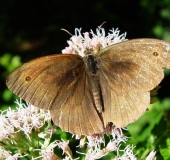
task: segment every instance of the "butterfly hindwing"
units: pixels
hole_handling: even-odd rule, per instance
[[[90,79],[86,74],[84,71],[82,78],[77,82],[79,83],[75,84],[73,89],[72,94],[69,95],[68,99],[64,102],[59,110],[51,110],[51,114],[53,120],[57,126],[61,126],[62,130],[69,131],[74,134],[85,135],[91,135],[95,133],[102,133],[104,130],[104,126],[102,121],[99,117],[97,110],[96,110],[93,98],[91,82]],[[60,114],[57,117],[56,114]],[[56,118],[60,117],[59,118],[59,119]]]

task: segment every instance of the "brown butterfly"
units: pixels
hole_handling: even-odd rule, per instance
[[[102,133],[108,122],[113,122],[114,125],[118,127],[124,127],[130,123],[135,122],[146,110],[150,102],[150,91],[156,87],[160,83],[164,76],[163,67],[170,68],[170,43],[164,41],[153,39],[134,39],[114,44],[101,50],[96,54],[89,50],[85,57],[72,54],[64,54],[47,56],[35,59],[24,64],[12,72],[7,79],[7,85],[10,90],[26,101],[39,108],[50,110],[52,118],[55,124],[65,131],[80,135],[90,135],[100,133]]]

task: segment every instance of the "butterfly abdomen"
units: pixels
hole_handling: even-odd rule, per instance
[[[88,55],[86,65],[87,69],[88,67],[89,75],[91,80],[92,88],[92,92],[94,100],[95,105],[99,113],[103,112],[103,105],[101,93],[101,90],[98,78],[96,72],[97,74],[97,64],[96,57],[93,55]]]

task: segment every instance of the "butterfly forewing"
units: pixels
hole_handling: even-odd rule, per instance
[[[36,59],[24,64],[18,68],[13,72],[11,74],[7,79],[7,86],[16,94],[28,102],[38,107],[46,109],[50,109],[54,107],[52,103],[56,103],[55,106],[56,107],[61,105],[59,104],[64,102],[67,97],[68,92],[76,82],[81,76],[83,72],[84,68],[83,62],[79,56],[59,55],[56,55],[52,56],[48,56],[41,58]]]

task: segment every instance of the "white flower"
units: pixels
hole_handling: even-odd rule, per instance
[[[151,160],[156,159],[155,154],[156,156],[156,151],[152,150],[154,151],[151,151],[149,155],[147,156],[146,160]]]
[[[43,155],[37,158],[40,158],[41,157],[45,160],[51,160],[52,157],[55,156],[54,151],[53,151],[56,146],[58,145],[57,141],[53,141],[55,142],[50,143],[47,147],[39,151],[41,151],[41,155]]]
[[[18,153],[17,153],[13,155],[12,156],[10,151],[6,151],[3,147],[0,146],[0,160],[2,159],[11,160],[18,160],[18,158],[22,158],[23,157],[27,155],[22,155]]]
[[[87,136],[88,141],[83,143],[87,143],[87,147],[88,149],[86,153],[82,153],[78,152],[79,153],[85,155],[85,159],[87,160],[91,160],[98,159],[105,156],[106,155],[110,152],[114,151],[115,153],[124,152],[124,153],[123,157],[126,158],[125,157],[135,158],[135,156],[133,154],[133,147],[127,146],[123,151],[119,150],[121,143],[127,143],[125,142],[129,139],[125,136],[124,136],[121,128],[115,128],[111,123],[108,127],[109,129],[106,128],[106,131],[109,136],[110,140],[109,142],[106,142],[103,134],[99,135],[97,135]],[[124,159],[120,157],[119,158],[120,160],[124,160]],[[80,145],[81,147],[81,144]]]
[[[110,34],[109,32],[107,36],[106,35],[104,28],[98,27],[96,30],[96,34],[91,30],[89,34],[89,32],[81,33],[81,28],[79,29],[76,28],[75,31],[75,35],[73,35],[67,43],[70,45],[63,50],[62,49],[62,53],[78,54],[83,57],[85,56],[88,50],[93,50],[94,53],[96,49],[98,51],[99,46],[101,50],[103,48],[104,48],[108,46],[125,40],[126,33],[119,35],[120,30],[119,32],[118,28],[114,30],[115,29],[110,30]]]
[[[73,159],[71,158],[72,154],[72,153],[68,145],[69,143],[69,141],[63,141],[65,140],[59,141],[61,140],[57,140],[53,141],[54,142],[48,144],[48,145],[41,144],[41,149],[34,149],[34,151],[39,151],[41,156],[35,158],[33,159],[38,159],[40,158],[44,160],[59,159],[59,157],[54,153],[54,149],[57,145],[63,152],[63,154],[67,155],[64,157],[67,159]]]
[[[1,113],[0,118],[0,132],[1,130],[0,135],[0,141],[2,141],[8,139],[8,136],[13,134],[14,132],[15,134],[14,127],[6,117],[6,116],[2,114],[4,113]]]
[[[115,158],[111,160],[137,160],[136,156],[133,154],[133,151],[134,147],[133,147],[129,145],[127,146],[126,147],[123,151],[122,149],[123,154],[124,155],[120,156],[119,155]]]
[[[8,119],[13,126],[18,129],[22,131],[27,135],[28,135],[34,127],[34,129],[42,127],[45,123],[46,121],[50,121],[51,119],[49,111],[45,111],[35,107],[33,105],[29,104],[26,105],[18,101],[14,102],[18,105],[17,110],[12,112],[9,110],[7,110],[6,117],[7,115]]]
[[[10,106],[6,111],[0,113],[0,131],[1,129],[0,136],[0,140],[2,141],[7,139],[11,140],[11,135],[12,137],[17,134],[16,133],[20,131],[24,132],[27,136],[29,139],[29,134],[31,133],[32,129],[37,129],[42,127],[45,123],[46,122],[50,121],[51,119],[49,111],[45,111],[37,108],[29,104],[26,105],[18,101],[15,102],[18,106],[16,110],[11,110]],[[11,142],[12,144],[12,141]]]

